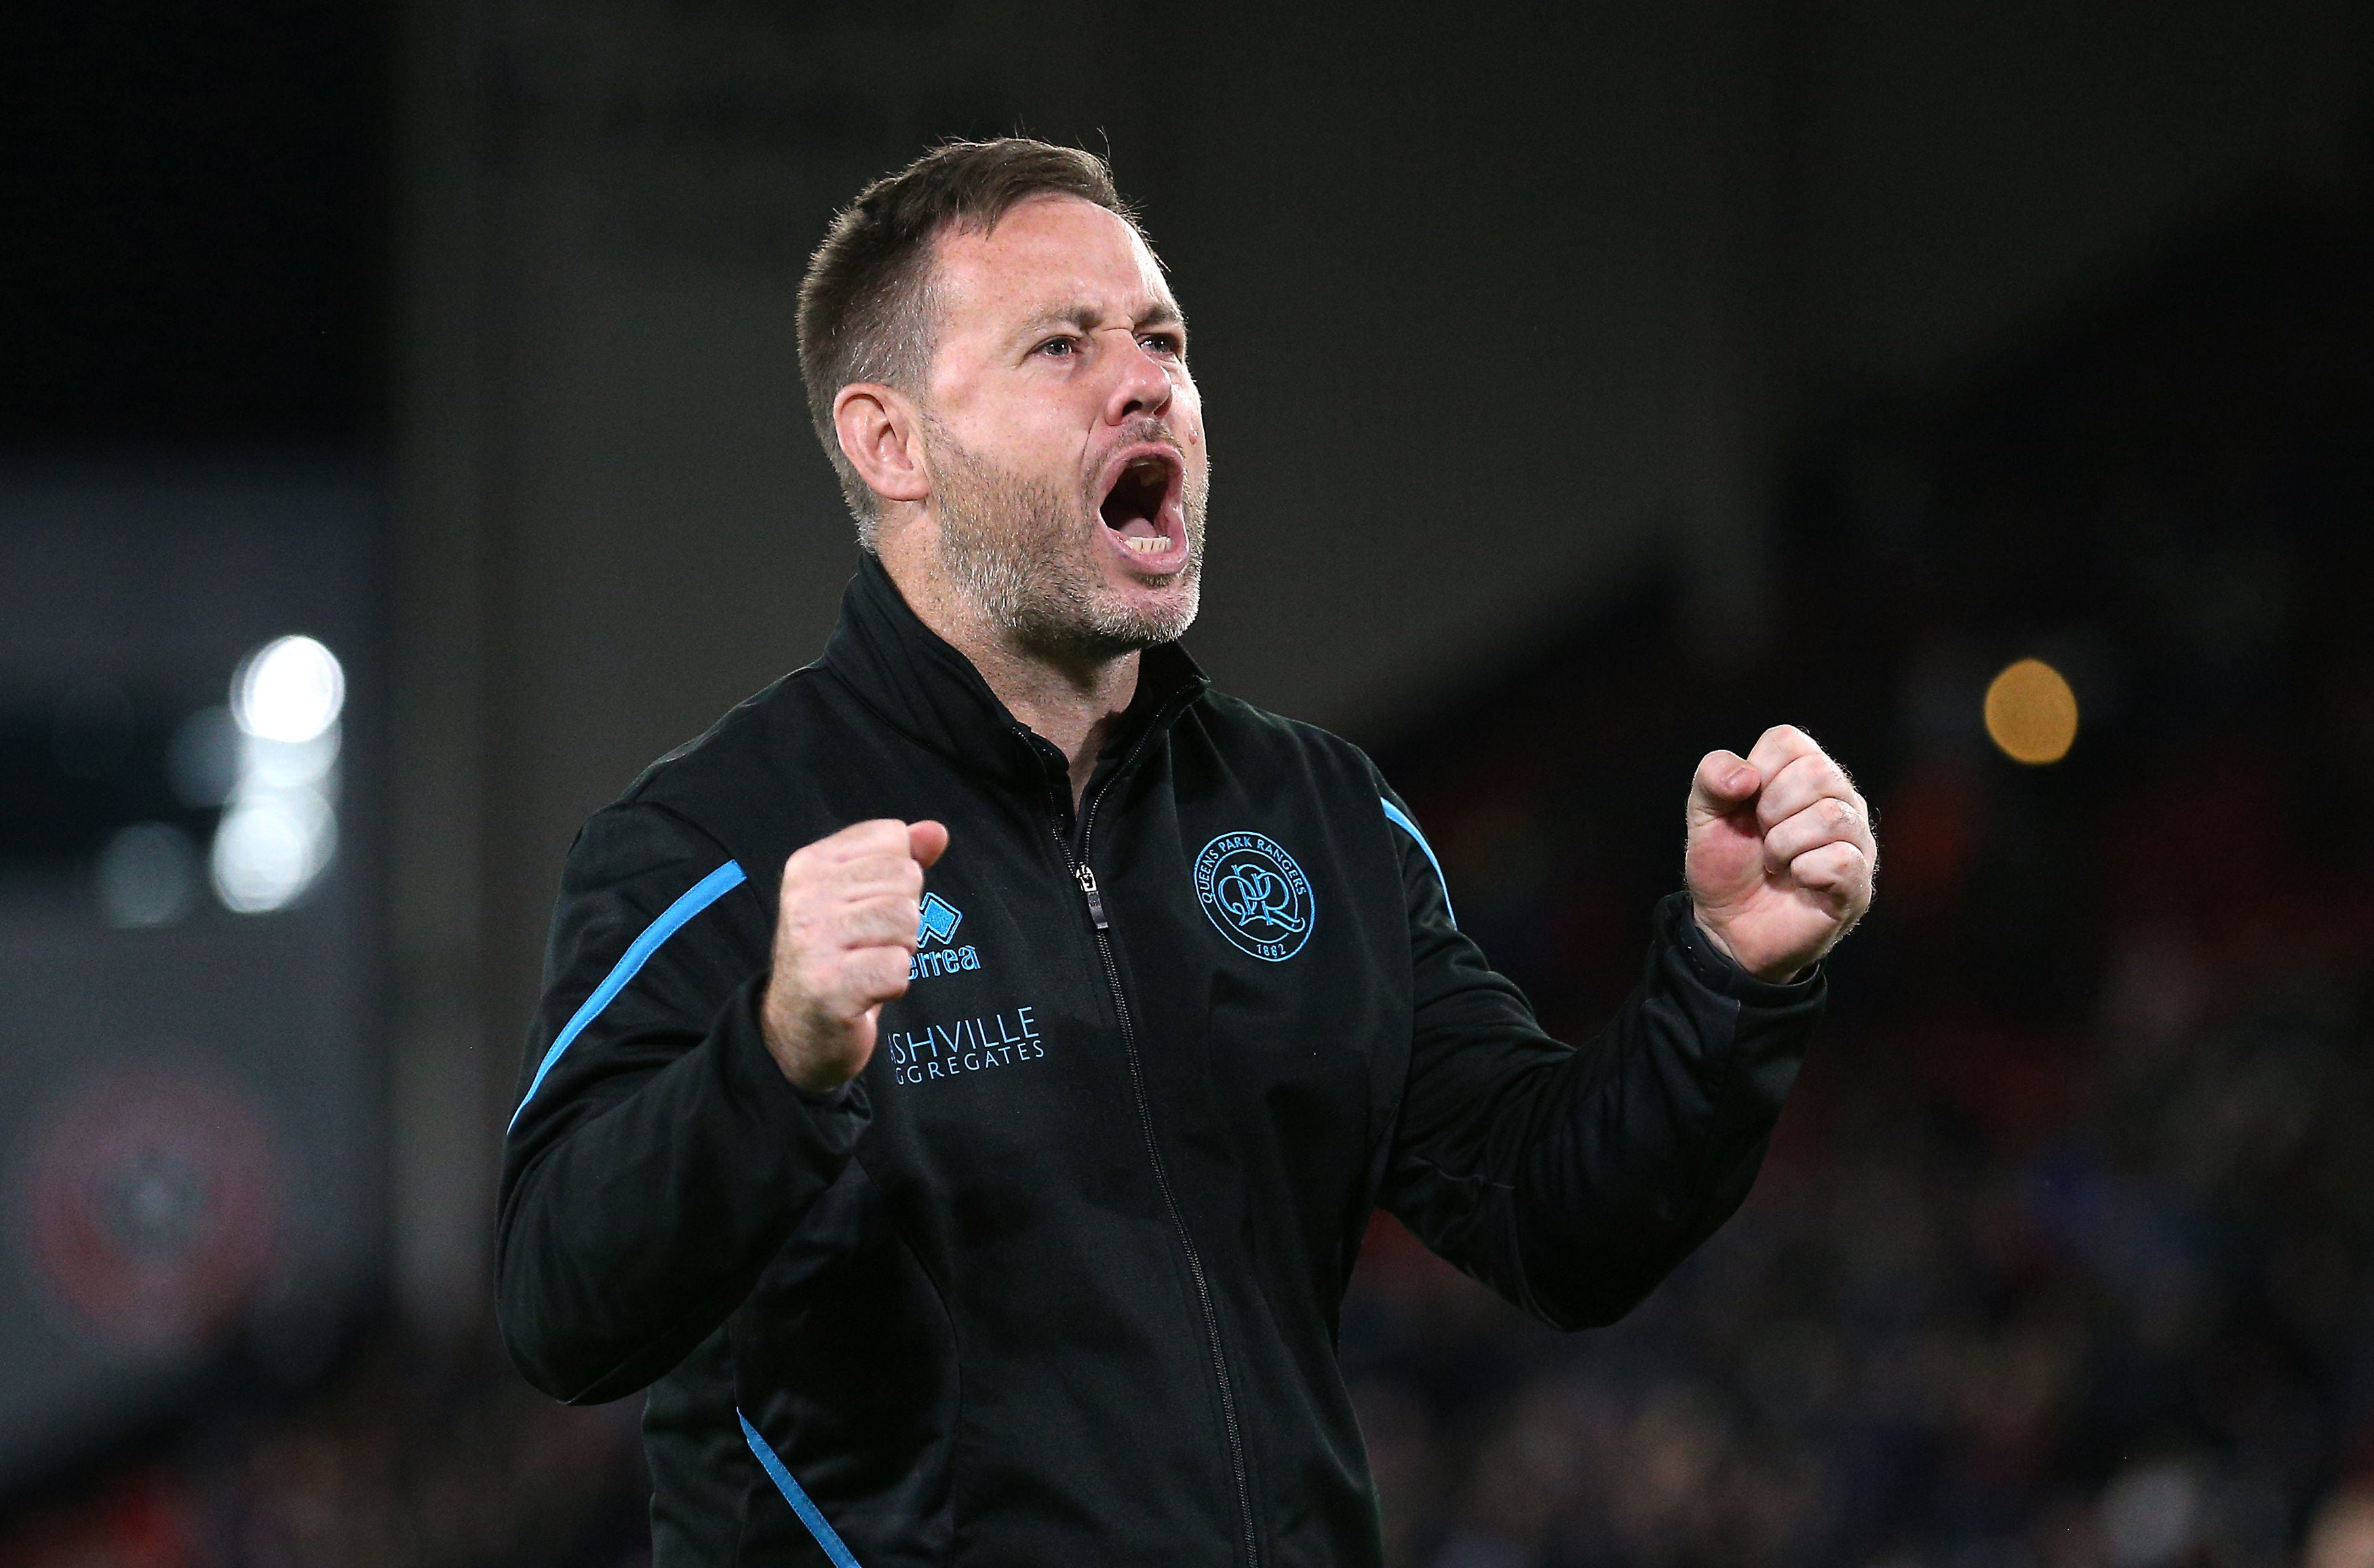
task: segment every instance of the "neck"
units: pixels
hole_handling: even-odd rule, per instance
[[[970,661],[997,697],[1019,722],[1055,746],[1065,758],[1075,807],[1083,796],[1103,746],[1135,694],[1141,655],[1135,650],[1114,653],[1031,646],[989,617],[937,573],[907,573],[893,568],[891,579],[920,620]]]

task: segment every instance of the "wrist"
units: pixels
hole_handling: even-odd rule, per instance
[[[794,1009],[777,997],[771,981],[761,1003],[759,1016],[762,1043],[780,1071],[794,1088],[809,1095],[823,1096],[833,1094],[852,1077],[853,1073],[836,1073],[827,1053],[816,1049],[811,1030],[803,1027]]]
[[[1813,963],[1780,965],[1754,965],[1744,960],[1722,930],[1706,918],[1705,912],[1694,903],[1691,913],[1692,924],[1706,944],[1723,959],[1750,977],[1768,984],[1785,985],[1796,983],[1813,967]]]
[[[800,1057],[775,1051],[778,1066],[793,1087],[807,1094],[817,1096],[829,1096],[844,1087],[854,1075],[835,1072],[829,1068],[820,1070],[813,1056]]]

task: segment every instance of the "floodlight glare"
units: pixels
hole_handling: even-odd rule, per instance
[[[343,669],[335,655],[319,641],[305,636],[285,636],[261,647],[248,657],[232,682],[230,708],[241,730],[261,740],[292,743],[312,741],[338,720],[344,699]]]
[[[241,914],[261,914],[284,907],[303,892],[333,858],[336,830],[335,814],[311,791],[285,791],[232,807],[218,825],[212,849],[210,869],[216,894],[227,908]]]

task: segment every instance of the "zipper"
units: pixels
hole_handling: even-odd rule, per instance
[[[1100,898],[1099,887],[1092,870],[1087,863],[1081,861],[1075,868],[1076,877],[1083,890],[1096,931],[1099,934],[1100,943],[1109,941],[1110,925]]]
[[[1244,1556],[1249,1568],[1258,1568],[1260,1558],[1244,1441],[1220,1332],[1216,1303],[1206,1274],[1173,1193],[1159,1153],[1132,1016],[1112,949],[1110,922],[1088,854],[1097,807],[1112,778],[1126,773],[1135,750],[1086,803],[1077,857],[1064,837],[1060,813],[1053,822],[1057,841],[1084,895],[1123,1042],[1142,1134],[1158,1191],[1184,1256],[1203,1315],[1244,1530]]]

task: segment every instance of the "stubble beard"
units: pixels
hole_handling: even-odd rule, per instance
[[[1023,649],[1066,659],[1107,659],[1177,639],[1188,629],[1199,610],[1206,485],[1191,476],[1182,492],[1188,547],[1187,564],[1163,580],[1154,600],[1133,602],[1108,586],[1096,557],[1104,526],[1085,480],[1069,489],[1053,480],[1005,469],[969,451],[935,421],[926,421],[926,451],[934,476],[941,560],[952,583],[981,614]],[[1126,439],[1169,440],[1158,421]]]

